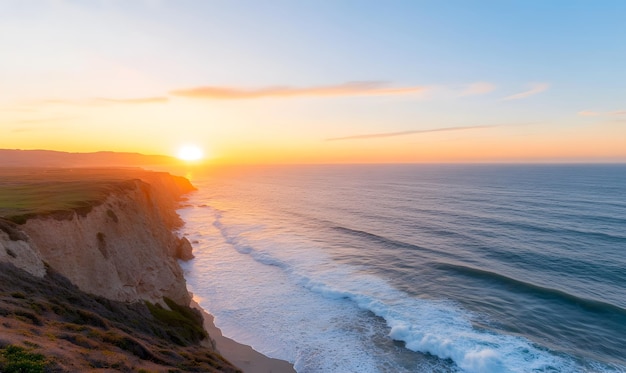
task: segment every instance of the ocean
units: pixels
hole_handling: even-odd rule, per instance
[[[290,361],[301,372],[626,372],[626,165],[327,165],[220,168],[193,171],[189,176],[198,189],[179,212],[186,223],[181,232],[193,243],[195,259],[183,264],[189,287],[224,334],[269,356]]]

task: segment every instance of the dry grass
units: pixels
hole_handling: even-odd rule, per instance
[[[202,319],[196,310],[167,301],[172,310],[140,303],[128,304],[109,300],[84,293],[51,269],[44,279],[35,278],[7,263],[0,263],[0,353],[0,372],[9,372],[16,366],[32,364],[32,370],[12,370],[18,372],[61,372],[107,370],[127,372],[143,370],[153,372],[237,372],[238,370],[213,350],[199,344],[206,334],[201,328]]]

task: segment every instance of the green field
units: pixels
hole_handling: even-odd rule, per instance
[[[46,214],[55,214],[60,217],[72,212],[87,213],[95,206],[102,202],[110,193],[123,190],[130,187],[130,180],[144,178],[149,172],[137,169],[50,169],[28,168],[0,168],[0,217],[19,223],[22,223],[32,216]]]

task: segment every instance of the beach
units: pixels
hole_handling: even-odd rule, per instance
[[[210,337],[211,341],[205,341],[204,343],[216,349],[221,355],[243,371],[245,373],[295,373],[293,365],[286,361],[270,358],[256,351],[249,346],[237,342],[229,338],[223,336],[221,330],[214,325],[214,317],[205,310],[193,299],[190,306],[197,309],[201,312],[204,319],[204,327]]]

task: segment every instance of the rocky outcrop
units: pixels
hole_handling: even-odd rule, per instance
[[[143,300],[163,304],[163,297],[167,297],[180,304],[188,305],[190,300],[181,268],[177,262],[177,258],[190,258],[188,243],[172,232],[182,224],[175,210],[181,195],[194,189],[187,180],[164,173],[149,173],[136,180],[123,181],[123,186],[109,195],[86,212],[74,211],[57,214],[47,214],[30,218],[18,228],[28,236],[28,242],[45,262],[83,291],[113,300],[129,302]]]
[[[179,244],[177,247],[175,256],[180,259],[185,261],[190,260],[194,258],[192,245],[191,244],[186,238],[182,237],[180,240]]]

